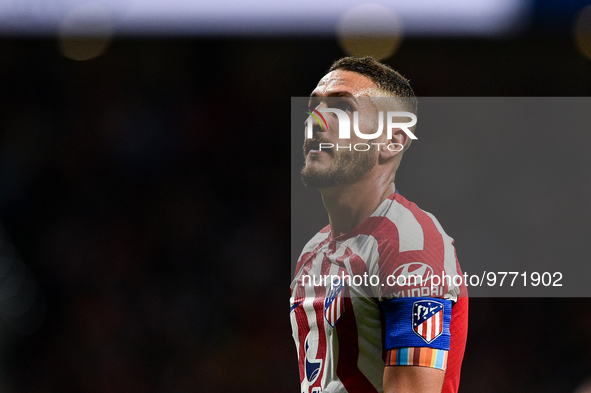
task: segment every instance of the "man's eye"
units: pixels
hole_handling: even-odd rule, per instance
[[[337,104],[337,108],[343,110],[343,111],[347,111],[351,112],[352,110],[352,109],[351,105],[345,102],[344,102]]]

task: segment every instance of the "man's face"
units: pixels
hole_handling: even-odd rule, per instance
[[[339,126],[337,116],[332,113],[326,113],[322,113],[328,124],[328,129],[323,129],[314,120],[313,139],[306,139],[303,147],[305,159],[305,165],[301,173],[303,183],[306,187],[320,189],[353,182],[360,179],[374,168],[377,162],[377,152],[374,148],[367,151],[348,150],[341,147],[363,143],[372,144],[375,140],[367,140],[357,137],[355,133],[351,131],[351,139],[339,139]],[[350,124],[353,125],[353,112],[357,111],[359,115],[359,127],[360,131],[367,134],[371,133],[377,129],[377,109],[371,99],[361,97],[370,97],[376,94],[377,86],[368,78],[355,72],[336,70],[328,74],[322,78],[310,96],[310,101],[308,106],[316,109],[325,108],[335,108],[343,110],[349,116]],[[323,147],[319,149],[319,143],[331,143],[334,148]],[[337,145],[342,148],[337,149]]]

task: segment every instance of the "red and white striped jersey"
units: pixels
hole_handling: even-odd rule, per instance
[[[467,292],[463,283],[452,279],[462,275],[456,256],[453,239],[446,234],[435,217],[395,193],[385,200],[368,219],[350,232],[335,238],[331,237],[329,226],[325,227],[308,242],[301,253],[291,285],[290,314],[293,336],[298,354],[301,388],[302,393],[331,392],[367,393],[383,391],[383,376],[385,365],[413,365],[439,368],[446,371],[443,393],[457,392],[467,330]]]

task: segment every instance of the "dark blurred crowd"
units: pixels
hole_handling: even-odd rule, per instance
[[[296,384],[297,374],[289,336],[283,338],[288,320],[282,316],[289,272],[289,198],[289,184],[282,171],[288,160],[271,138],[279,120],[277,114],[267,110],[265,100],[249,82],[261,76],[222,70],[229,65],[214,45],[185,45],[166,42],[117,44],[103,57],[82,64],[60,57],[54,42],[22,42],[0,43],[1,103],[0,212],[5,231],[36,279],[48,303],[42,327],[25,338],[7,328],[2,373],[7,391],[48,392],[136,392],[242,391],[246,387],[277,391],[287,373]],[[292,361],[280,362],[267,352],[270,344],[276,352]]]
[[[2,298],[8,259],[36,283],[33,315],[18,326],[0,321],[0,391],[5,392],[293,392],[298,390],[298,371],[287,311],[290,262],[289,96],[306,96],[331,63],[343,54],[333,41],[229,40],[115,40],[103,56],[81,63],[61,57],[54,40],[2,40],[0,46],[0,217],[5,245],[10,244],[12,254],[0,257],[0,318],[12,303]],[[586,299],[473,299],[461,392],[571,392],[591,371],[590,302]],[[585,58],[570,64],[571,73],[558,71],[558,56],[544,57],[541,42],[535,55],[519,52],[531,46],[517,42],[506,53],[500,43],[459,42],[418,42],[416,51],[401,57],[397,67],[416,80],[415,90],[422,95],[590,95],[591,90],[578,80],[591,81],[591,70]],[[534,74],[522,64],[537,57],[548,62]],[[464,60],[477,50],[475,63]],[[514,72],[498,67],[507,64]]]

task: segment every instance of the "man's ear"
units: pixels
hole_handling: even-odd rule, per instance
[[[380,160],[387,161],[396,156],[402,153],[408,143],[410,143],[410,138],[401,128],[391,130],[393,132],[391,140],[387,141],[387,145],[380,148],[379,156]]]

